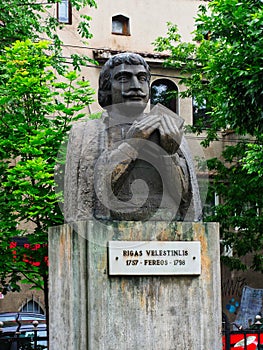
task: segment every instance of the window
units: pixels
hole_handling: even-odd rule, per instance
[[[199,186],[199,188],[202,204],[203,202],[203,218],[206,219],[211,216],[214,216],[216,212],[216,207],[219,205],[220,201],[218,194],[213,191],[209,184],[208,179],[204,178],[199,178],[198,182]]]
[[[20,312],[30,312],[44,314],[44,312],[39,303],[32,299],[28,301],[27,301],[21,309]]]
[[[152,83],[151,88],[151,104],[156,105],[154,104],[160,103],[176,113],[178,113],[178,99],[177,95],[178,93],[178,89],[176,85],[173,81],[166,79],[157,79]]]
[[[127,36],[130,35],[130,31],[129,18],[126,17],[122,15],[119,15],[112,17],[112,34],[125,35]]]
[[[207,107],[207,101],[205,100],[202,101],[202,103],[198,103],[194,96],[192,100],[193,110],[193,125],[195,126],[199,126],[203,129],[206,129],[210,127],[210,119],[209,110]]]
[[[71,4],[69,0],[62,0],[58,3],[57,4],[57,18],[60,23],[71,24],[72,24],[72,9]]]

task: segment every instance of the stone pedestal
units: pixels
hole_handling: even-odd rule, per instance
[[[50,350],[138,350],[142,349],[153,350],[221,350],[221,321],[219,245],[219,228],[217,223],[197,223],[177,222],[169,224],[162,222],[116,222],[106,225],[93,220],[51,228],[49,236],[50,284]],[[201,241],[201,276],[109,276],[107,246],[108,242],[113,240],[130,241]]]

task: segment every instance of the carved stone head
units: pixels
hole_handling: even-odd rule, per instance
[[[98,100],[101,107],[106,108],[110,106],[119,104],[123,106],[124,105],[130,109],[133,110],[143,111],[149,99],[150,83],[150,70],[148,65],[144,59],[140,55],[132,53],[122,53],[114,56],[109,59],[102,68],[99,79],[99,83]]]

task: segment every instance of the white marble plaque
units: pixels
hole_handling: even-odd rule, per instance
[[[116,241],[109,241],[108,244],[109,271],[109,275],[135,275],[139,276],[148,275],[201,275],[201,246],[199,241]]]

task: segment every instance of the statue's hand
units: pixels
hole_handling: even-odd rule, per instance
[[[139,121],[135,121],[131,127],[128,131],[126,137],[128,139],[136,138],[143,139],[149,139],[150,136],[154,131],[159,129],[161,124],[160,117],[161,116],[156,115],[152,115],[144,118],[143,120]]]
[[[161,114],[163,115],[155,114],[146,117],[139,122],[135,121],[127,133],[126,138],[130,139],[134,138],[143,139],[149,139],[151,135],[154,131],[158,130],[160,134],[160,146],[169,154],[175,154],[180,145],[183,133],[183,130],[178,128],[173,117],[169,115]]]
[[[183,130],[178,128],[175,122],[173,117],[169,115],[163,115],[160,120],[161,120],[161,124],[159,128],[160,136],[160,144],[163,149],[169,154],[175,154],[178,149],[181,143],[181,141],[183,134]]]

